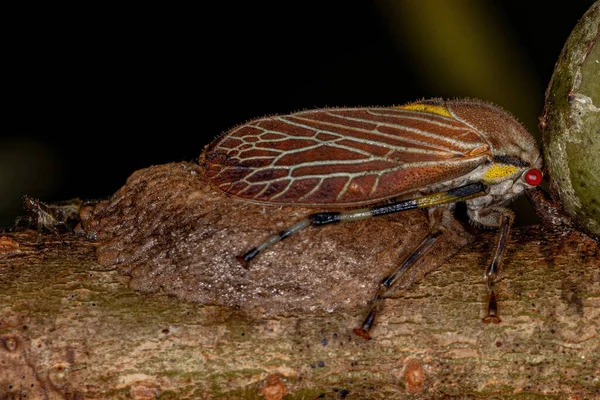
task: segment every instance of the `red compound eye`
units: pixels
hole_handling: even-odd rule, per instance
[[[542,181],[543,176],[541,171],[537,169],[533,168],[528,170],[524,173],[523,178],[524,179],[526,183],[532,186],[538,186]]]

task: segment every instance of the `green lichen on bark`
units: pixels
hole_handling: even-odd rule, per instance
[[[581,228],[596,238],[600,237],[600,144],[600,46],[599,42],[600,2],[596,2],[582,18],[571,34],[565,45],[555,68],[551,83],[546,94],[546,103],[542,124],[545,162],[550,176],[553,195],[560,199],[568,213]]]

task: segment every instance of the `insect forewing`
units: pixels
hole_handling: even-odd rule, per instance
[[[235,128],[208,146],[201,159],[207,177],[217,187],[234,196],[254,201],[313,206],[343,206],[374,203],[435,184],[464,176],[491,157],[489,146],[481,133],[453,117],[443,105],[425,105],[420,108],[408,107],[320,109],[258,119]]]

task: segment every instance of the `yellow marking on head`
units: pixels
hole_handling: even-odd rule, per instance
[[[411,103],[404,105],[400,106],[396,106],[396,108],[405,110],[425,112],[439,115],[450,118],[455,118],[451,114],[446,107],[437,105],[418,103]]]
[[[505,177],[513,174],[518,171],[517,167],[513,165],[500,163],[495,163],[485,172],[484,177],[484,181],[492,181],[496,179]]]

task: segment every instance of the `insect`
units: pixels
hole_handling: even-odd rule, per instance
[[[428,209],[431,229],[428,235],[391,275],[382,280],[372,301],[371,309],[363,323],[353,332],[367,339],[381,301],[396,281],[419,259],[431,250],[448,229],[455,202],[466,202],[468,218],[478,226],[499,229],[492,259],[483,275],[489,292],[488,309],[484,322],[499,322],[495,289],[514,214],[506,206],[515,197],[540,184],[542,180],[540,153],[534,140],[524,127],[504,110],[483,102],[469,99],[445,100],[436,98],[394,107],[366,108],[336,108],[309,110],[286,115],[256,119],[233,129],[207,146],[200,158],[206,177],[216,187],[230,195],[251,201],[279,205],[293,205],[337,209],[333,211],[314,213],[276,234],[237,258],[244,266],[270,246],[307,227],[354,221],[410,209]]]
[[[33,224],[37,224],[37,230],[41,233],[44,228],[54,233],[63,244],[65,244],[60,235],[61,230],[71,230],[79,220],[79,211],[84,203],[80,199],[76,199],[48,204],[26,195],[23,198],[23,207],[27,215],[19,217],[15,222],[15,226],[20,226],[24,225],[29,226]]]

